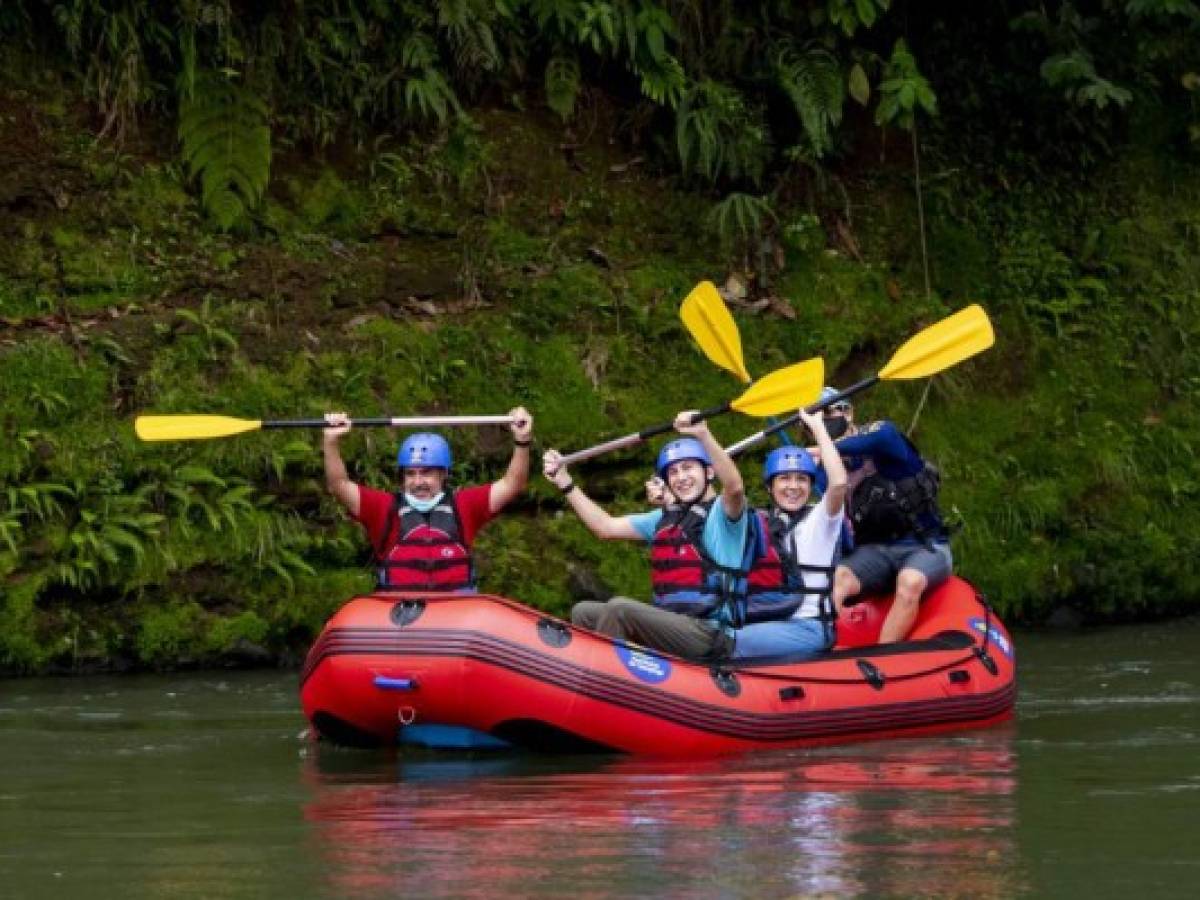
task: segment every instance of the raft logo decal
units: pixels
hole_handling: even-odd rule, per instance
[[[1012,646],[1007,637],[994,626],[988,624],[981,618],[970,619],[968,625],[981,635],[987,633],[989,642],[999,648],[1006,657],[1011,660],[1013,656]]]
[[[614,644],[617,654],[628,671],[640,680],[652,684],[657,684],[663,682],[669,678],[671,673],[671,665],[668,660],[645,651],[632,649],[621,644]]]

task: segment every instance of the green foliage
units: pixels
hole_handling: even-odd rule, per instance
[[[707,218],[708,225],[719,237],[723,246],[728,248],[738,245],[750,247],[756,244],[761,237],[767,224],[775,221],[775,215],[767,198],[740,193],[732,193],[712,207]]]
[[[824,248],[826,240],[819,218],[811,213],[801,213],[786,223],[782,230],[782,236],[791,248],[798,251],[802,254],[812,254]]]
[[[222,354],[236,351],[238,344],[237,340],[229,330],[217,323],[222,314],[212,307],[212,296],[208,294],[197,309],[181,308],[175,311],[176,317],[193,328],[200,340],[204,359],[215,362],[220,359]]]
[[[478,0],[439,0],[435,3],[315,0],[298,7],[272,0],[235,13],[228,0],[152,5],[144,0],[73,0],[55,4],[19,3],[0,39],[17,46],[35,44],[57,59],[84,72],[85,90],[102,112],[101,135],[121,137],[149,110],[163,112],[178,89],[183,120],[197,104],[225,105],[245,122],[232,126],[226,146],[243,146],[244,179],[215,173],[204,191],[205,207],[223,229],[257,209],[267,177],[271,139],[261,101],[271,103],[271,123],[280,141],[327,145],[344,136],[364,141],[371,127],[393,128],[396,122],[436,128],[467,117],[466,107],[493,84],[518,97],[532,74],[541,81],[550,108],[568,120],[584,87],[673,109],[687,102],[683,123],[638,111],[640,137],[668,138],[658,129],[675,126],[675,147],[686,172],[693,153],[712,161],[711,141],[727,145],[723,158],[772,157],[774,149],[798,144],[787,124],[770,135],[760,112],[774,88],[783,89],[798,112],[803,142],[816,160],[834,148],[842,93],[867,103],[876,49],[903,35],[923,49],[942,40],[987,51],[1010,44],[1009,27],[1038,40],[991,64],[1011,96],[1035,102],[1024,76],[1031,75],[1074,105],[1097,111],[1168,99],[1188,72],[1195,72],[1200,17],[1194,0],[1097,0],[1093,3],[1005,4],[975,15],[964,5],[897,22],[890,0],[811,0],[802,4],[751,2],[711,6],[619,0],[549,0],[496,4]],[[932,112],[935,92],[895,51],[878,121],[906,126],[915,109]],[[740,131],[715,127],[713,119],[743,118],[756,133],[737,149]],[[968,103],[988,77],[985,64],[961,93]],[[727,108],[692,121],[698,110],[721,106],[739,94],[744,112]],[[729,178],[753,177],[757,166],[744,166]],[[714,180],[713,168],[702,163],[704,177]]]
[[[1111,103],[1123,107],[1131,101],[1133,96],[1131,91],[1099,76],[1088,53],[1080,48],[1069,53],[1053,55],[1042,62],[1041,75],[1050,86],[1062,90],[1064,98],[1080,106],[1090,105],[1102,110]]]
[[[672,56],[668,55],[662,58],[637,66],[641,90],[645,97],[657,104],[675,108],[680,103],[686,88],[686,74],[679,60]]]
[[[53,268],[61,270],[61,280],[57,286],[61,292],[52,304],[48,298],[44,305],[63,306],[76,312],[87,313],[121,304],[145,292],[150,285],[143,267],[131,251],[128,237],[118,233],[100,234],[86,233],[66,226],[52,229],[50,236],[53,247]]]
[[[775,73],[780,86],[788,96],[801,120],[808,143],[807,152],[813,158],[823,157],[832,147],[833,133],[841,120],[846,91],[845,80],[837,58],[824,47],[811,46],[799,51],[786,46],[777,53],[775,60]]]
[[[38,625],[36,598],[45,585],[42,578],[25,578],[18,580],[7,578],[0,593],[0,666],[8,670],[25,671],[35,671],[46,662],[52,652],[37,639]]]
[[[260,97],[224,73],[203,73],[198,75],[190,92],[185,92],[181,100],[178,132],[184,160],[192,176],[200,180],[202,204],[221,230],[227,231],[247,219],[260,206],[269,182],[271,159],[271,140],[267,106]]]
[[[355,233],[369,216],[367,212],[369,201],[357,188],[351,188],[331,167],[323,167],[315,180],[290,179],[289,185],[301,223],[310,230],[323,230],[328,233]],[[384,161],[380,165],[388,166],[397,186],[403,182],[402,162],[395,158],[392,162]]]
[[[676,115],[676,146],[681,166],[685,172],[695,173],[713,182],[723,177],[734,179],[745,178],[756,184],[761,179],[767,152],[767,132],[761,117],[761,110],[751,107],[740,92],[729,86],[706,79],[689,88],[682,97]]]
[[[204,638],[204,647],[209,654],[218,654],[231,650],[240,642],[246,641],[255,644],[260,644],[267,638],[270,628],[269,623],[253,610],[247,610],[235,616],[218,619],[209,626]]]
[[[838,28],[848,37],[853,37],[858,30],[871,28],[879,17],[890,8],[891,0],[825,0],[825,12],[832,24]]]
[[[936,97],[930,84],[917,68],[916,60],[908,49],[904,40],[900,39],[896,43],[879,87],[881,97],[875,118],[878,124],[895,124],[909,131],[913,128],[916,113],[919,108],[930,115],[937,115]]]
[[[580,70],[578,60],[572,57],[557,56],[551,59],[545,69],[545,89],[548,106],[565,121],[569,120],[574,113],[576,101],[580,90]]]
[[[462,110],[453,91],[441,73],[432,67],[427,67],[406,80],[404,87],[404,102],[407,110],[418,117],[433,118],[440,124],[444,124],[449,118],[451,112],[461,116]]]
[[[148,70],[148,58],[168,50],[174,41],[168,26],[156,12],[154,5],[133,0],[70,0],[53,5],[51,14],[70,56],[84,63],[85,88],[95,99],[104,119],[100,134],[121,140],[135,125],[139,106],[154,98],[160,87]],[[42,23],[31,19],[31,27],[38,28]]]
[[[254,488],[241,479],[223,479],[204,466],[186,465],[171,471],[169,479],[156,485],[155,489],[170,512],[172,524],[181,528],[187,538],[195,526],[202,526],[213,532],[235,532],[252,521],[255,508],[253,501]]]
[[[490,144],[481,138],[478,126],[464,119],[458,122],[446,132],[445,138],[431,158],[427,170],[438,184],[447,181],[452,183],[460,195],[469,195],[479,190],[488,179],[487,170],[492,165]]]
[[[302,575],[313,576],[317,574],[315,569],[296,551],[286,546],[277,546],[269,556],[265,556],[259,561],[264,565],[267,572],[276,576],[279,582],[283,584],[289,594],[294,593],[296,586],[296,576]]]
[[[76,481],[70,488],[74,506],[64,521],[47,530],[50,547],[49,571],[50,581],[82,592],[120,584],[135,584],[148,559],[148,553],[159,534],[163,516],[150,510],[145,489],[125,494],[121,485],[114,483],[97,487]]]
[[[15,167],[0,183],[11,238],[0,252],[0,668],[21,671],[135,654],[147,666],[213,660],[246,640],[279,655],[299,651],[344,598],[371,586],[363,537],[324,492],[318,438],[274,432],[178,445],[137,444],[128,419],[142,409],[308,417],[337,407],[363,414],[503,410],[520,401],[535,410],[540,443],[572,449],[729,396],[730,380],[697,353],[678,323],[677,302],[700,278],[722,279],[718,251],[768,257],[772,282],[735,307],[749,367],[757,374],[819,352],[838,384],[868,372],[911,333],[972,298],[985,302],[997,326],[997,349],[925,385],[880,385],[862,411],[918,424],[915,439],[946,471],[946,506],[961,524],[955,559],[1009,618],[1036,621],[1063,602],[1112,619],[1195,608],[1200,555],[1196,346],[1200,343],[1200,181],[1186,140],[1200,82],[1191,4],[1162,1],[946,6],[903,21],[879,1],[686,5],[565,0],[253,4],[140,4],[130,0],[72,0],[4,7],[0,51],[37,49],[54,79],[26,79],[5,97],[10,148]],[[161,157],[155,128],[121,152],[83,132],[130,136],[136,119],[170,118],[180,95],[201,99],[208,78],[262,100],[253,117],[278,155],[273,197],[243,195],[238,178],[225,184],[245,210],[238,239],[207,232],[182,186],[184,167]],[[637,597],[648,593],[644,547],[596,541],[535,473],[529,494],[479,536],[483,585],[564,615],[572,568]],[[937,112],[921,132],[933,275],[930,297],[915,285],[915,212],[906,169],[896,165],[891,138],[845,110],[845,94],[899,128]],[[636,510],[650,447],[582,466],[576,476],[615,514]],[[494,480],[509,459],[502,429],[452,433],[460,483]],[[390,488],[396,435],[362,429],[344,441],[354,479]],[[713,425],[730,442],[751,427],[732,416]],[[553,114],[513,111],[542,90]],[[78,117],[79,96],[97,105],[100,119]],[[1131,96],[1098,93],[1097,78]]]
[[[203,609],[195,602],[177,602],[169,606],[149,610],[140,620],[140,628],[133,643],[139,660],[146,665],[157,669],[175,665],[199,644],[203,618]]]
[[[106,406],[110,383],[109,372],[102,366],[87,365],[63,342],[52,338],[32,337],[0,351],[0,407],[4,412],[7,433],[0,445],[0,478],[7,478],[22,470],[32,456],[38,456],[49,466],[61,456],[68,458],[74,456],[74,447],[58,447],[47,432],[51,429],[77,428]]]

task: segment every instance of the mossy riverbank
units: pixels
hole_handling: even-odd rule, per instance
[[[272,191],[257,230],[220,236],[205,224],[164,136],[150,127],[119,151],[91,140],[84,116],[54,88],[0,86],[0,669],[11,672],[293,660],[340,601],[370,586],[365,542],[323,493],[317,435],[255,434],[211,443],[139,444],[130,425],[137,412],[213,412],[252,418],[311,417],[331,408],[367,415],[533,409],[540,447],[574,448],[731,397],[739,386],[700,355],[678,321],[678,302],[697,280],[746,277],[744,252],[725,246],[705,223],[713,198],[643,164],[636,152],[602,136],[567,142],[559,128],[514,111],[481,110],[466,124],[379,154],[345,146],[319,159],[297,149],[276,160]],[[959,566],[1013,622],[1038,623],[1064,604],[1095,620],[1137,619],[1195,610],[1200,596],[1195,343],[1200,302],[1200,171],[1140,147],[1084,177],[1062,170],[1014,180],[969,162],[947,134],[929,138],[926,208],[934,291],[924,294],[910,171],[903,162],[842,173],[844,212],[798,200],[782,207],[774,255],[735,310],[753,374],[820,353],[839,384],[872,371],[912,332],[970,301],[983,302],[997,326],[996,349],[926,385],[883,385],[861,400],[861,412],[898,420],[943,469],[945,505],[961,528],[954,543]],[[527,498],[483,533],[478,547],[483,586],[562,615],[579,583],[597,579],[620,593],[645,594],[647,573],[640,548],[593,541],[536,474]],[[635,510],[651,454],[641,450],[579,468],[578,477],[615,508]],[[510,448],[501,430],[452,434],[461,482],[498,477]],[[386,487],[397,435],[359,432],[344,443],[354,477]],[[714,430],[730,441],[755,428],[752,421],[726,418]]]

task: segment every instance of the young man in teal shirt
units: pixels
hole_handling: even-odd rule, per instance
[[[612,516],[590,498],[573,482],[557,451],[549,450],[544,457],[544,475],[563,491],[570,506],[594,535],[602,539],[646,541],[651,546],[653,605],[620,596],[603,603],[584,600],[572,609],[573,624],[687,658],[701,660],[722,658],[732,645],[723,615],[728,599],[744,589],[752,541],[744,486],[738,469],[703,422],[691,425],[692,410],[678,414],[674,426],[683,437],[663,446],[656,469],[677,502],[665,508],[628,516]],[[722,484],[720,495],[713,488],[714,478]]]

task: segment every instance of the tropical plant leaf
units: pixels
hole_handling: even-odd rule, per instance
[[[714,182],[723,176],[734,178],[747,177],[757,183],[761,177],[769,144],[768,133],[759,109],[749,107],[740,91],[730,86],[706,78],[686,92],[681,99],[676,114],[676,144],[682,168],[701,175]]]
[[[866,106],[870,99],[870,84],[864,69],[861,65],[856,63],[851,69],[848,78],[848,90],[851,97],[861,105]]]
[[[885,71],[885,78],[879,86],[880,103],[876,111],[876,123],[881,125],[894,124],[910,131],[915,123],[915,117],[918,107],[930,115],[937,115],[936,96],[928,82],[918,69],[916,61],[903,39],[899,39],[894,46],[892,55]]]
[[[736,192],[730,194],[710,209],[707,215],[708,226],[718,235],[724,247],[731,247],[740,241],[744,243],[750,242],[762,233],[765,222],[769,219],[774,220],[776,216],[767,198]]]
[[[643,95],[655,103],[675,107],[679,105],[686,86],[686,78],[682,65],[673,55],[666,54],[661,59],[657,59],[646,65],[639,66],[637,70],[641,80],[641,90]]]
[[[227,231],[248,217],[260,204],[269,182],[271,158],[271,142],[267,107],[262,100],[227,76],[219,73],[207,72],[196,75],[194,89],[181,99],[178,132],[184,160],[192,177],[200,181],[202,205],[219,228]]]
[[[846,89],[841,69],[837,60],[827,49],[814,45],[799,51],[786,46],[777,53],[775,60],[775,75],[778,84],[788,96],[800,118],[809,144],[812,157],[819,158],[831,150],[833,130],[841,121]]]

